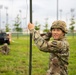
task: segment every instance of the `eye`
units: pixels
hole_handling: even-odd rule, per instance
[[[57,29],[52,29],[52,31],[55,31]]]

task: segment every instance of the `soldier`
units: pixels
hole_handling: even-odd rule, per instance
[[[28,24],[28,28],[32,34],[33,36],[34,41],[37,46],[41,51],[45,52],[49,52],[50,53],[50,57],[49,68],[47,71],[46,75],[68,75],[68,70],[67,72],[68,64],[69,50],[69,45],[65,37],[65,35],[67,32],[66,23],[64,21],[58,20],[53,22],[51,27],[49,33],[45,34],[47,35],[41,36],[39,32],[38,32],[34,29],[34,25],[30,23]],[[54,40],[50,40],[51,36],[53,39]]]
[[[9,54],[9,49],[7,43],[3,43],[5,44],[1,47],[1,53],[5,55]]]

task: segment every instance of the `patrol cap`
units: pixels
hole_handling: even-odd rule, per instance
[[[50,30],[54,29],[55,28],[59,28],[60,29],[65,33],[67,33],[66,23],[64,21],[58,20],[53,22],[51,27]]]

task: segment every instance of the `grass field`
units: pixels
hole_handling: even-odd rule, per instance
[[[13,43],[12,41],[10,46],[9,44],[10,50],[10,51],[9,55],[2,55],[0,52],[0,75],[28,75],[29,65],[29,37],[28,39],[25,35],[25,37],[20,37],[18,40],[16,37],[12,37],[12,38]],[[33,44],[32,59],[32,75],[45,75],[48,68],[49,58],[49,53],[45,53],[38,50],[36,46]],[[76,36],[73,40],[73,38],[69,36],[68,39],[68,40],[70,44],[70,52],[69,65],[68,67],[69,75],[76,75],[76,43],[75,45],[76,41]]]

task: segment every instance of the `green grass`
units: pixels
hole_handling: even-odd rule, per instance
[[[69,61],[69,65],[68,69],[69,71],[69,75],[75,75],[76,73],[76,36],[74,39],[71,37],[69,37],[68,40],[70,44],[70,54]]]
[[[16,37],[12,37],[13,43],[12,41],[10,46],[9,44],[10,50],[10,51],[9,55],[2,55],[0,52],[0,75],[30,75],[28,74],[29,66],[29,38],[25,37],[20,37],[18,40]],[[49,58],[49,53],[42,52],[38,50],[38,49],[35,45],[34,43],[32,47],[33,47],[32,51],[33,49],[32,54],[32,75],[46,75],[46,72],[48,68]],[[68,67],[69,75],[76,75],[76,43],[75,45],[76,41],[76,36],[73,40],[72,37],[71,38],[69,35],[68,40],[70,44],[70,50],[69,65]]]

